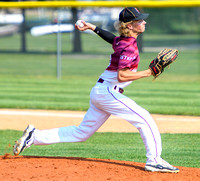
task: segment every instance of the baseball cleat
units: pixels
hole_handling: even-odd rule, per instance
[[[146,164],[145,169],[145,171],[157,172],[161,172],[174,173],[178,173],[179,171],[179,169],[175,167],[174,167],[165,161],[163,159],[161,163],[150,164]]]
[[[13,151],[14,155],[18,155],[26,148],[30,147],[33,143],[33,133],[35,129],[36,128],[32,125],[27,125],[29,126],[25,129],[23,134],[21,138],[17,141],[16,142],[13,148]]]

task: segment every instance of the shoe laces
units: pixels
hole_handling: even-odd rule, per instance
[[[163,159],[162,160],[160,163],[157,164],[160,164],[166,167],[174,168],[176,167],[174,167],[168,163],[168,162]]]

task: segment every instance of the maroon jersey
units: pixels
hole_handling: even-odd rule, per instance
[[[136,40],[134,37],[115,37],[112,46],[114,50],[114,52],[111,56],[110,64],[109,65],[106,70],[112,71],[116,71],[119,69],[127,68],[127,67],[131,69],[129,70],[137,70],[139,61],[140,61],[139,53]]]

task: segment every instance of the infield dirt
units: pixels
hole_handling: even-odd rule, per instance
[[[178,174],[166,173],[153,173],[144,171],[145,163],[139,163],[128,161],[107,160],[90,158],[55,157],[14,156],[7,154],[0,156],[0,180],[5,181],[35,181],[33,180],[46,181],[104,181],[108,180],[119,181],[185,181],[196,181],[200,180],[200,168],[177,167],[181,170]],[[8,110],[0,109],[0,129],[7,129],[24,130],[27,124],[34,124],[36,128],[43,129],[72,125],[78,125],[81,121],[85,113],[86,112],[64,111],[29,110]],[[152,115],[156,122],[161,133],[200,133],[199,124],[200,126],[200,117],[180,116]],[[112,116],[99,130],[99,132],[138,132],[135,128],[125,121]]]

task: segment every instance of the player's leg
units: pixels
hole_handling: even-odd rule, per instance
[[[116,116],[126,120],[128,121],[138,129],[144,142],[147,151],[147,155],[148,161],[153,160],[160,156],[162,148],[161,147],[161,141],[160,134],[156,125],[154,121],[148,112],[144,109],[137,105],[134,101],[127,97],[122,94],[119,93],[108,89],[106,94],[104,94],[104,99],[95,99],[96,102],[94,102],[98,108]]]
[[[86,140],[96,132],[103,123],[107,120],[110,115],[100,110],[93,105],[91,105],[79,126],[72,126],[64,127],[48,130],[38,130],[36,129],[34,133],[34,142],[32,142],[36,145],[42,145],[55,143],[64,142],[82,142]]]
[[[66,142],[81,142],[86,140],[96,132],[103,123],[107,120],[110,115],[111,114],[105,113],[106,112],[100,110],[93,105],[91,103],[91,105],[83,119],[83,120],[79,126],[72,126],[57,128],[46,130],[40,130],[36,129],[31,125],[28,126],[23,135],[16,143],[13,150],[14,154],[17,155],[23,151],[26,148],[30,147],[32,144],[37,145],[46,145],[55,143]]]
[[[110,113],[116,116],[126,120],[136,127],[139,131],[145,146],[147,152],[146,157],[147,155],[147,160],[146,164],[149,165],[157,165],[162,162],[163,166],[164,165],[164,161],[161,157],[162,147],[161,143],[161,139],[159,131],[155,122],[149,113],[149,112],[144,109],[135,103],[134,101],[127,97],[123,95],[108,89],[109,94],[105,94],[105,98],[101,105],[99,105],[101,109]],[[168,168],[167,172],[178,172],[178,169],[175,168],[168,164],[167,168]],[[167,170],[165,169],[161,169],[165,171]],[[167,164],[166,163],[165,161],[165,167]],[[98,102],[100,103],[100,99]],[[158,170],[153,170],[156,171]]]

